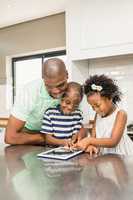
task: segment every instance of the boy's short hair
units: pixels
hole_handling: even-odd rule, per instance
[[[69,82],[67,86],[67,88],[64,94],[63,95],[63,99],[71,90],[75,90],[75,91],[79,96],[81,99],[82,100],[84,94],[83,90],[83,86],[80,84],[76,82]]]

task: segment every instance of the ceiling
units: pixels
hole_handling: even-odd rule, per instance
[[[67,0],[0,0],[0,28],[1,28],[15,24],[27,21],[34,19],[43,17],[54,14],[59,13],[65,11],[66,3]]]

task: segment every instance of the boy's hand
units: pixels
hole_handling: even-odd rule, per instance
[[[78,140],[78,134],[73,134],[72,139],[71,138],[72,145],[76,143]]]
[[[74,143],[78,140],[76,138],[72,139],[73,138],[69,139],[66,139],[65,142],[64,146],[67,148],[73,149],[73,148],[76,143]]]
[[[85,152],[89,153],[89,154],[92,158],[93,155],[97,155],[99,153],[99,149],[96,147],[92,145],[89,145]]]
[[[69,148],[71,145],[71,139],[64,139],[64,146]]]

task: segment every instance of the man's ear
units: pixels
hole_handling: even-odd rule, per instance
[[[68,74],[68,71],[66,69],[66,76],[67,80],[69,76]]]

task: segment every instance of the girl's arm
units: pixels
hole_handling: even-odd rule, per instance
[[[89,145],[93,145],[99,147],[106,147],[111,148],[116,146],[119,142],[122,136],[126,125],[127,119],[127,115],[125,111],[121,110],[119,111],[118,111],[115,121],[114,126],[112,132],[112,134],[110,138],[92,138],[94,137],[89,138],[85,138],[80,142],[78,144],[79,148],[84,149],[82,150],[86,150]]]
[[[96,145],[96,146],[109,147],[115,147],[119,142],[122,136],[126,125],[127,119],[127,115],[125,111],[122,110],[118,112],[116,117],[114,125],[112,130],[112,134],[110,138],[99,138],[101,139],[90,138],[90,143]]]

